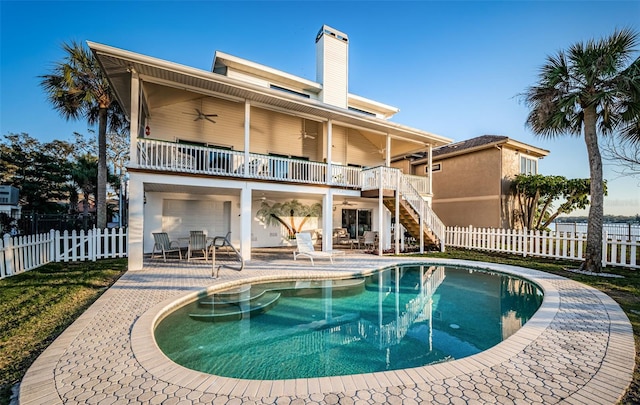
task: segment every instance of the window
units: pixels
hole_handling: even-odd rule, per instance
[[[432,167],[431,171],[433,172],[437,172],[441,171],[441,163],[435,163],[437,164],[433,164]],[[427,164],[425,167],[425,174],[428,174],[429,172],[429,168]]]
[[[348,106],[348,110],[356,112],[370,116],[376,116],[376,114],[360,109],[354,107]]]
[[[520,172],[521,174],[530,175],[536,175],[537,173],[537,160],[529,157],[524,156],[520,156]]]
[[[270,84],[270,88],[273,89],[291,94],[297,95],[306,98],[310,98],[310,95],[297,91],[286,88],[272,84]]]

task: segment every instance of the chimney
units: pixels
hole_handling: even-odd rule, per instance
[[[316,36],[316,54],[317,72],[316,81],[322,84],[323,88],[320,94],[320,100],[325,103],[347,109],[348,89],[348,39],[347,35],[324,24]]]

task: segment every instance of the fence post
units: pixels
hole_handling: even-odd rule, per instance
[[[56,262],[56,255],[55,232],[52,228],[49,232],[48,244],[49,248],[48,262]]]
[[[8,234],[4,234],[4,256],[5,260],[4,264],[6,274],[0,276],[9,276],[13,274],[13,238]]]
[[[606,266],[607,260],[607,256],[608,236],[606,231],[603,231],[602,244],[602,267],[605,268]]]

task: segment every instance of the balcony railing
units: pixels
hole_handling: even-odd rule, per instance
[[[361,168],[336,165],[331,165],[331,176],[327,175],[328,167],[326,163],[253,153],[249,153],[246,161],[244,151],[238,151],[194,145],[182,144],[155,140],[139,139],[136,158],[139,168],[176,172],[222,176],[312,184],[324,184],[354,188],[361,188],[360,177]]]

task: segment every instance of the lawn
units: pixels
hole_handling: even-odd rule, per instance
[[[11,387],[22,379],[28,368],[42,352],[49,345],[109,287],[126,271],[127,259],[116,259],[93,262],[67,263],[53,263],[25,273],[0,280],[0,405],[8,404],[11,394]]]
[[[20,381],[28,368],[44,349],[126,271],[126,259],[78,263],[55,263],[15,276],[0,281],[0,405],[8,404],[11,386]],[[632,323],[636,344],[636,368],[633,382],[622,403],[627,404],[640,403],[640,320],[640,272],[616,268],[607,268],[608,272],[623,275],[625,278],[610,278],[581,275],[566,271],[567,268],[577,268],[576,262],[534,258],[503,254],[481,252],[450,248],[446,253],[430,252],[427,256],[482,261],[508,264],[536,269],[563,276],[595,287],[606,293],[619,303]]]

